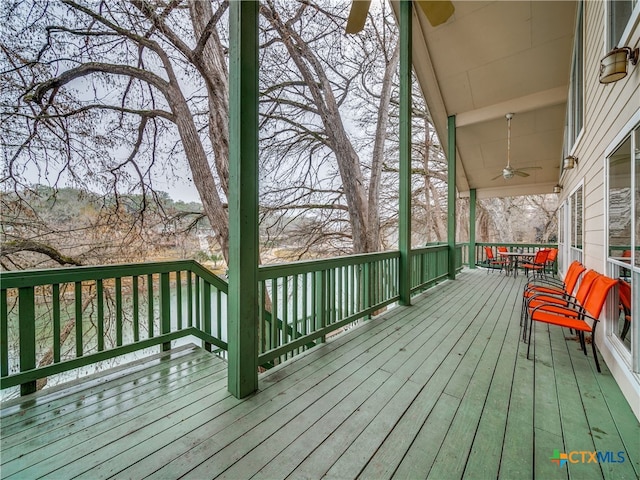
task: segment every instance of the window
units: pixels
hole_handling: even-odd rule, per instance
[[[570,195],[568,200],[567,217],[566,241],[569,246],[568,251],[568,255],[566,265],[569,265],[572,261],[577,260],[582,262],[583,236],[583,186],[581,185]]]
[[[640,4],[639,0],[610,0],[607,4],[607,27],[608,31],[607,46],[607,50],[611,50],[612,48],[624,46],[626,39],[625,31],[630,22],[635,8]]]
[[[565,272],[567,267],[567,262],[565,261],[566,255],[565,225],[565,217],[566,201],[559,206],[558,211],[558,250],[557,265],[560,272]]]
[[[581,185],[571,196],[571,227],[572,231],[571,240],[571,247],[582,250],[583,219],[583,188]]]
[[[606,177],[607,197],[607,217],[606,228],[608,244],[607,263],[607,275],[620,280],[618,288],[618,301],[614,307],[613,314],[607,321],[607,331],[610,338],[616,340],[612,343],[625,353],[624,358],[631,362],[634,371],[638,371],[640,354],[638,346],[638,329],[632,325],[631,319],[635,308],[637,316],[638,307],[633,300],[638,297],[640,286],[640,223],[638,217],[640,210],[640,125],[637,125],[607,157],[607,173]]]
[[[608,215],[609,255],[613,257],[623,257],[626,252],[630,252],[632,242],[631,238],[632,234],[631,226],[632,220],[632,202],[631,168],[631,137],[628,137],[624,142],[608,159],[609,165],[608,185],[609,189]]]
[[[567,149],[565,155],[570,153],[583,127],[583,85],[584,81],[583,76],[583,3],[579,2],[578,7],[574,45],[572,61],[566,124],[566,140],[565,144]]]

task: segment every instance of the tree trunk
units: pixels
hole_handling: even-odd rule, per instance
[[[268,6],[262,7],[261,12],[278,33],[292,60],[296,65],[308,89],[323,125],[327,139],[327,143],[335,154],[349,213],[349,219],[352,232],[353,249],[355,253],[374,251],[376,247],[369,244],[367,225],[369,214],[368,196],[366,192],[364,177],[360,165],[360,160],[345,130],[333,90],[320,61],[316,57],[314,53],[296,31],[278,15],[272,2],[267,2]]]
[[[392,79],[396,71],[399,61],[399,55],[400,51],[398,42],[385,69],[379,104],[374,146],[372,156],[371,175],[369,185],[369,194],[367,227],[368,235],[367,245],[370,250],[377,251],[380,246],[380,218],[379,205],[381,176],[384,159],[384,149],[388,126],[392,86],[393,88]]]

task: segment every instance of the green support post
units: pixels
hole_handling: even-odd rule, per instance
[[[456,243],[456,187],[455,183],[456,179],[456,122],[455,115],[448,116],[448,211],[448,223],[447,232],[449,260],[448,265],[448,277],[453,280],[456,275],[455,247]]]
[[[399,168],[399,249],[400,253],[399,274],[399,303],[406,306],[411,305],[411,202],[411,111],[412,47],[411,43],[412,31],[412,10],[411,1],[403,0],[400,3],[400,65],[399,69],[400,87],[400,118],[399,133],[400,137]]]
[[[476,223],[476,189],[470,189],[469,204],[469,237],[468,258],[469,268],[474,269],[476,268],[476,258],[475,254],[476,244],[476,229],[475,231]]]
[[[244,398],[258,389],[258,276],[258,104],[258,19],[259,1],[231,1],[230,5],[229,90],[230,171],[229,216],[230,237],[229,246],[228,338],[228,389],[236,398]]]

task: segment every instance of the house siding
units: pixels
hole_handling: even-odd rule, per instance
[[[583,261],[587,267],[606,273],[606,231],[605,172],[606,156],[611,150],[616,139],[624,130],[640,110],[640,63],[635,66],[629,65],[629,74],[624,79],[609,85],[600,85],[598,76],[600,60],[606,53],[605,23],[606,3],[586,1],[584,5],[584,93],[584,128],[571,153],[579,159],[577,168],[563,172],[564,200],[582,181],[584,185],[584,242]],[[638,418],[640,418],[640,377],[629,370],[605,336],[601,335],[598,340],[599,349]],[[636,18],[633,29],[625,46],[636,48],[640,43],[640,21]]]

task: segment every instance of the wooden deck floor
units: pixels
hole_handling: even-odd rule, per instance
[[[606,367],[597,375],[591,356],[585,358],[575,342],[565,340],[562,329],[539,327],[536,332],[536,362],[526,359],[518,323],[522,279],[481,271],[464,271],[456,282],[447,282],[425,293],[411,308],[398,308],[260,376],[260,392],[240,402],[226,392],[226,365],[199,348],[187,348],[126,368],[93,377],[84,382],[2,405],[1,478],[80,478],[157,479],[194,478],[281,479],[349,478],[518,479],[591,478],[636,479],[640,470],[640,427]],[[623,462],[577,462],[560,467],[550,461],[554,451],[614,452],[607,458]]]

